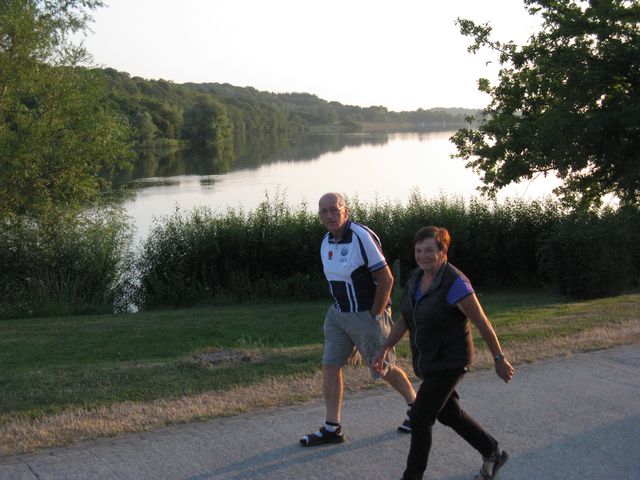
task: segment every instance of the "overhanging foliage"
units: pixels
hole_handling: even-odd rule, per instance
[[[468,51],[476,53],[481,47],[487,47],[498,53],[501,67],[497,84],[492,86],[487,79],[479,79],[479,89],[491,95],[491,102],[484,111],[483,122],[477,130],[469,128],[459,130],[452,138],[457,147],[457,156],[467,161],[467,165],[480,174],[484,183],[483,192],[490,194],[511,183],[530,179],[538,175],[557,174],[563,183],[556,192],[571,205],[598,206],[605,195],[614,194],[624,203],[637,204],[640,199],[640,7],[639,1],[609,0],[576,1],[525,0],[529,13],[542,15],[542,30],[531,37],[526,45],[519,47],[512,42],[502,43],[491,39],[491,28],[488,24],[478,25],[469,20],[457,20],[462,34],[475,39]]]

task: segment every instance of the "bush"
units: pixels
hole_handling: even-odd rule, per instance
[[[141,279],[136,302],[142,308],[173,307],[232,300],[261,299],[300,299],[327,298],[327,289],[319,257],[319,245],[325,231],[314,212],[310,213],[305,204],[296,209],[288,207],[282,196],[268,198],[253,211],[230,210],[223,214],[214,214],[204,207],[185,214],[179,211],[157,222],[143,246],[137,263]],[[398,259],[401,265],[401,285],[415,265],[412,248],[412,237],[418,229],[427,225],[446,226],[453,236],[450,261],[467,273],[475,285],[505,287],[539,285],[536,251],[542,235],[557,228],[563,215],[555,202],[508,201],[502,204],[473,201],[467,204],[461,199],[444,197],[429,199],[414,191],[407,206],[390,203],[365,205],[354,199],[348,199],[352,219],[371,227],[380,237],[389,264]]]
[[[135,302],[142,308],[173,307],[213,302],[221,299],[239,301],[254,298],[284,299],[289,298],[315,298],[326,291],[319,259],[319,242],[325,232],[314,214],[309,213],[305,204],[296,209],[289,207],[279,195],[272,200],[268,198],[255,210],[247,213],[241,210],[228,210],[225,215],[215,214],[206,208],[197,209],[184,216],[178,209],[172,215],[157,222],[144,244],[136,264],[140,282]]]
[[[624,209],[619,211],[606,210],[600,213],[589,212],[575,213],[566,217],[556,232],[547,236],[539,253],[541,268],[547,278],[557,285],[561,293],[568,296],[587,299],[618,295],[638,286],[638,256],[637,249],[639,216],[638,211]]]
[[[157,221],[134,260],[130,249],[131,233],[119,209],[101,210],[76,218],[63,217],[43,223],[25,219],[0,222],[0,317],[35,315],[59,315],[127,310],[132,304],[144,309],[174,307],[258,299],[276,300],[329,298],[319,255],[319,244],[325,232],[315,213],[304,204],[292,209],[278,193],[275,198],[267,198],[254,211],[230,210],[222,214],[203,208],[184,213],[177,210],[172,215]],[[468,275],[474,285],[480,288],[534,287],[544,283],[557,287],[562,294],[582,298],[615,295],[640,286],[640,211],[636,208],[567,214],[553,200],[528,202],[510,200],[500,203],[444,197],[426,198],[415,191],[406,206],[394,202],[363,204],[356,198],[348,199],[352,219],[370,227],[379,235],[389,264],[399,260],[401,274],[396,286],[401,286],[414,268],[412,237],[424,225],[446,226],[453,237],[448,259]]]
[[[557,229],[563,215],[557,203],[550,200],[525,202],[521,200],[507,200],[502,203],[481,201],[475,198],[466,203],[461,197],[449,197],[427,198],[414,191],[405,207],[399,204],[381,204],[363,205],[355,200],[352,215],[373,229],[381,238],[388,261],[399,259],[402,273],[400,283],[404,283],[408,275],[415,267],[412,246],[413,237],[419,228],[429,225],[446,227],[453,237],[448,259],[468,275],[475,285],[483,287],[531,287],[540,283],[536,255],[541,235]]]
[[[0,317],[32,315],[58,315],[125,310],[134,304],[143,309],[177,307],[258,299],[276,300],[329,298],[319,255],[319,244],[325,232],[315,213],[304,204],[292,209],[281,195],[268,198],[253,211],[229,210],[223,214],[203,208],[186,213],[176,210],[174,214],[157,221],[134,260],[130,248],[131,233],[118,209],[98,211],[80,218],[62,218],[44,224],[26,220],[0,222]],[[429,199],[414,191],[406,207],[398,203],[363,204],[356,198],[348,200],[352,219],[371,227],[380,237],[389,264],[399,260],[401,274],[396,286],[401,286],[415,266],[412,248],[413,234],[424,225],[446,226],[453,235],[449,260],[467,274],[478,288],[534,287],[544,283],[557,287],[565,295],[581,298],[615,295],[639,286],[640,258],[640,214],[637,208],[566,214],[554,200],[526,202],[513,200],[499,203],[443,197]]]
[[[71,218],[62,216],[44,222],[21,218],[0,222],[0,317],[41,316],[111,312],[119,308],[127,308],[122,303],[130,281],[130,231],[120,211],[116,209],[106,209]]]

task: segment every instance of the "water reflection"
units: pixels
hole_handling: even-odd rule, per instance
[[[125,183],[142,179],[154,179],[187,175],[204,175],[224,173],[230,171],[233,161],[233,157],[226,155],[220,156],[213,150],[204,150],[200,151],[192,150],[180,150],[176,148],[156,148],[139,150],[132,172],[120,172],[117,178],[118,182]],[[155,185],[154,182],[145,181],[140,183],[142,187]]]
[[[169,214],[178,206],[183,212],[202,205],[223,212],[228,208],[254,209],[268,195],[272,197],[280,191],[291,205],[297,206],[304,202],[312,208],[321,194],[327,191],[339,191],[365,202],[377,200],[405,203],[414,189],[429,197],[443,195],[467,197],[478,196],[476,188],[481,184],[478,176],[466,168],[462,160],[449,158],[456,148],[448,139],[453,132],[315,135],[293,141],[275,138],[263,143],[250,141],[223,159],[200,152],[174,151],[152,156],[146,151],[129,179],[139,187],[135,198],[124,205],[138,229],[138,239],[145,238],[154,218]],[[509,187],[502,192],[501,196],[533,198],[548,195],[559,182],[554,178],[544,178],[537,181]]]
[[[289,149],[277,156],[273,156],[262,164],[269,163],[276,161],[280,162],[285,161],[298,162],[313,161],[327,153],[336,153],[348,148],[355,148],[367,145],[376,145],[381,146],[388,143],[390,138],[390,134],[384,133],[365,133],[359,134],[353,133],[351,134],[320,134],[308,136],[293,142]]]
[[[191,175],[217,175],[245,169],[254,169],[276,162],[303,162],[314,161],[327,152],[338,152],[346,148],[368,145],[383,145],[389,142],[390,135],[385,133],[374,133],[370,134],[321,134],[295,138],[291,139],[285,136],[273,136],[265,138],[256,138],[237,144],[232,151],[221,154],[214,150],[195,150],[172,148],[153,148],[139,150],[132,172],[119,172],[115,182],[121,184],[137,181],[139,187],[144,188],[153,186],[170,185],[172,181],[164,178]],[[205,183],[213,180],[207,179]]]

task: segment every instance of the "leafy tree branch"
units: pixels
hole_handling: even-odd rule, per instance
[[[457,148],[456,156],[467,161],[467,165],[481,175],[484,192],[491,195],[510,183],[531,179],[533,175],[555,173],[563,182],[556,192],[566,203],[575,206],[599,206],[606,194],[614,194],[624,204],[638,204],[640,196],[640,3],[636,1],[614,0],[524,0],[531,15],[540,15],[543,21],[541,31],[530,37],[528,44],[518,47],[511,42],[501,43],[491,39],[491,27],[487,24],[477,25],[471,20],[458,20],[461,33],[474,39],[468,51],[475,53],[483,46],[498,53],[500,68],[497,84],[493,85],[486,79],[479,79],[479,89],[492,97],[484,111],[481,125],[477,130],[469,128],[459,130],[452,138]]]

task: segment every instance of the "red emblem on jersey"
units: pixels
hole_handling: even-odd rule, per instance
[[[330,261],[331,260],[333,255],[333,251],[329,251],[328,253],[328,257]]]

